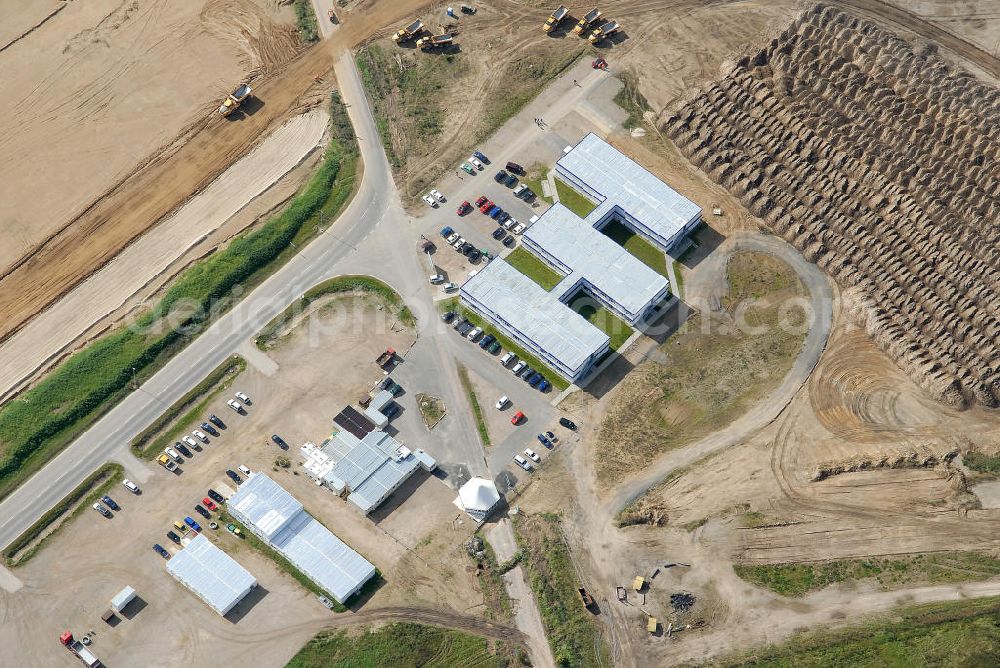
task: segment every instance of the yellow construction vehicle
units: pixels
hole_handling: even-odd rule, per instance
[[[557,9],[553,11],[543,26],[543,31],[548,33],[555,29],[566,16],[569,10],[565,5],[560,5]]]
[[[424,29],[424,25],[420,19],[417,19],[409,25],[399,30],[393,35],[392,39],[397,43],[408,41],[417,37]]]
[[[230,94],[219,108],[219,113],[223,116],[228,116],[234,112],[246,99],[250,97],[252,90],[250,86],[246,84],[242,84]]]
[[[445,34],[422,37],[417,41],[416,46],[421,49],[426,51],[431,49],[450,45],[454,43],[453,35],[447,33]]]
[[[583,17],[576,25],[573,30],[574,34],[581,35],[593,24],[601,17],[602,13],[598,8],[594,8]]]
[[[614,21],[609,21],[594,30],[588,38],[590,43],[595,43],[604,39],[617,32],[620,28],[619,24]]]

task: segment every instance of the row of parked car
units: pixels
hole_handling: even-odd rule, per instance
[[[214,489],[208,488],[206,496],[202,498],[200,502],[194,505],[195,511],[205,519],[210,521],[210,528],[217,528],[217,523],[211,521],[213,517],[212,512],[219,511],[219,507],[226,502],[224,497]],[[201,525],[192,516],[186,516],[181,520],[173,521],[173,529],[167,531],[166,535],[169,540],[180,546],[182,537],[189,530],[197,532],[203,531]],[[154,551],[164,558],[170,558],[169,552],[157,543],[152,546]],[[225,527],[236,536],[242,537],[241,531],[235,524],[229,523]],[[239,465],[239,470],[246,475],[250,475],[252,471],[244,465]],[[239,482],[239,476],[233,470],[227,470],[227,475]]]
[[[469,242],[448,225],[441,230],[441,234],[449,245],[458,252],[466,256],[471,264],[477,264],[481,259],[485,257],[488,263],[490,256],[488,249],[479,249]]]
[[[173,472],[177,465],[183,463],[185,457],[189,459],[193,458],[193,451],[202,451],[202,444],[210,444],[209,435],[216,438],[222,435],[219,430],[228,428],[225,422],[215,414],[211,414],[206,421],[201,423],[198,429],[192,430],[191,434],[183,437],[172,446],[164,448],[164,454],[159,457],[157,461],[167,469]],[[228,399],[227,404],[236,412],[242,415],[246,412],[244,406],[252,403],[248,395],[242,392],[235,392],[235,399]]]

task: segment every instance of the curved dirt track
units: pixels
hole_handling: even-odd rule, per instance
[[[225,119],[212,112],[186,131],[187,141],[178,140],[104,195],[81,214],[0,277],[0,312],[5,316],[0,325],[0,342],[79,282],[89,276],[150,227],[190,197],[207,187],[217,176],[247,152],[268,129],[304,107],[302,100],[316,83],[331,72],[334,56],[380,27],[404,18],[425,3],[415,0],[378,1],[345,17],[344,25],[329,40],[305,52],[272,77],[254,87],[260,106],[250,115],[243,114]]]
[[[513,627],[479,618],[448,611],[414,606],[394,606],[367,610],[347,616],[338,617],[334,626],[338,628],[370,624],[377,622],[411,622],[431,625],[464,631],[477,635],[498,640],[508,641],[527,646],[528,640],[524,633]]]

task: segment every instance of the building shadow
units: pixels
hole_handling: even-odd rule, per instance
[[[376,572],[375,576],[366,583],[361,590],[348,600],[346,607],[353,612],[359,611],[374,595],[378,591],[387,583],[380,572]]]
[[[688,269],[696,267],[725,241],[726,237],[707,223],[703,223],[689,236],[693,244],[677,258],[681,265]]]
[[[379,506],[367,516],[377,525],[398,508],[426,481],[432,477],[431,472],[418,468],[415,473],[398,488]]]
[[[258,583],[244,598],[225,615],[225,619],[234,624],[239,623],[255,606],[269,594],[269,590]]]
[[[117,614],[124,619],[131,620],[147,607],[148,603],[141,596],[137,595]]]
[[[634,364],[621,355],[617,355],[583,388],[584,392],[596,398],[601,398],[620,383],[634,368]]]

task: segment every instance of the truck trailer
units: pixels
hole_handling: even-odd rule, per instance
[[[72,632],[66,631],[60,637],[61,642],[70,652],[74,654],[88,667],[93,668],[101,665],[100,660],[92,653],[87,648],[84,644],[74,638]]]

